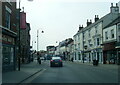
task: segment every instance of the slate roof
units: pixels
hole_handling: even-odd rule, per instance
[[[118,23],[120,23],[120,17],[119,17],[116,19],[115,20],[105,27],[104,28],[104,29],[111,26],[116,25]]]

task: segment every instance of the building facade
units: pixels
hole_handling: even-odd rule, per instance
[[[25,29],[21,29],[20,32],[20,41],[21,51],[21,55],[22,63],[29,63],[30,61],[30,31],[31,27],[30,29],[30,23],[26,23],[26,28]]]
[[[81,28],[81,30],[79,26],[79,30],[73,37],[74,37],[74,60],[78,61],[82,61],[83,63],[86,62],[92,62],[94,60],[98,60],[100,64],[101,63],[105,63],[102,61],[104,61],[103,52],[103,45],[102,47],[103,41],[103,28],[110,24],[111,23],[116,19],[118,18],[119,14],[119,8],[117,3],[116,6],[113,6],[113,4],[111,4],[110,11],[110,13],[109,13],[103,17],[99,19],[97,14],[96,16],[95,14],[95,19],[94,17],[95,22],[93,24],[91,19],[89,22],[87,19],[87,26],[83,28]]]
[[[0,6],[1,13],[0,11],[0,16],[2,16],[2,18],[0,20],[1,25],[0,30],[2,30],[2,41],[1,39],[0,43],[2,43],[2,70],[3,72],[8,71],[15,70],[16,68],[16,46],[17,32],[17,28],[16,13],[16,2],[9,2],[5,1],[7,2],[1,2],[0,4],[1,8]]]
[[[120,21],[120,17],[118,18],[111,23],[103,29],[103,37],[104,35],[103,40],[103,51],[104,63],[114,64],[118,64],[119,62],[119,54],[120,56],[119,49],[120,49],[119,46],[120,45],[119,43],[120,33],[119,35],[120,31],[119,27],[120,29],[119,25]],[[117,44],[117,48],[116,46]]]

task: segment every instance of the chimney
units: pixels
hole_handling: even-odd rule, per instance
[[[79,26],[79,30],[81,30],[83,28],[83,24],[82,27],[80,24]]]
[[[113,3],[111,3],[111,7],[113,7]]]
[[[88,27],[91,23],[92,25],[92,20],[90,18],[90,23],[87,18],[87,25]]]
[[[116,7],[118,7],[118,3],[116,3]]]
[[[98,15],[95,15],[95,23],[98,19],[99,21],[99,19]]]
[[[83,28],[83,24],[82,26],[80,25],[79,24],[79,28],[78,32]]]
[[[113,13],[119,13],[119,8],[117,2],[115,7],[114,5],[113,7],[113,3],[111,3],[110,12]]]

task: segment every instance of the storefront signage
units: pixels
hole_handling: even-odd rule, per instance
[[[14,45],[15,44],[14,41],[15,43],[14,39],[14,38],[11,37],[3,34],[2,37],[2,39],[3,43],[12,44]]]

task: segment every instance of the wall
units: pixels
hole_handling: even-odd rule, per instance
[[[104,35],[103,39],[103,42],[111,41],[116,40],[116,25],[112,25],[114,26],[111,26],[107,28],[106,27],[103,31],[103,37]],[[114,38],[111,38],[111,30],[114,29]],[[105,32],[108,32],[108,39],[106,41],[105,37],[106,38],[105,36]]]
[[[2,2],[0,0],[0,25],[2,25]]]

